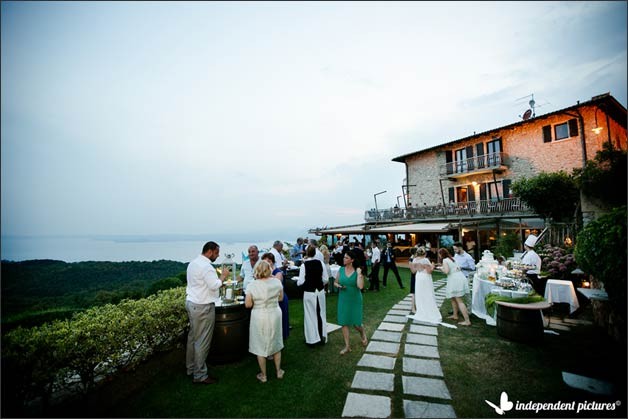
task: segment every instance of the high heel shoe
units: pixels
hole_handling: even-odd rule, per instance
[[[351,348],[347,347],[344,348],[344,349],[340,351],[340,355],[345,355],[347,353],[352,351]]]
[[[368,339],[366,335],[365,334],[361,342],[363,347],[366,347],[368,344]]]
[[[283,379],[285,371],[281,369],[278,371],[277,372],[277,378],[279,379]]]
[[[267,378],[266,375],[262,374],[263,373],[258,373],[256,377],[261,383],[265,383],[267,382]]]

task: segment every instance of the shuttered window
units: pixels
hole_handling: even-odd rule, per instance
[[[569,133],[570,137],[578,136],[578,122],[576,118],[569,120],[568,125],[569,123]]]
[[[477,145],[476,143],[477,167],[479,168],[483,168],[485,167],[484,148],[484,143],[478,143]]]
[[[543,141],[544,143],[548,143],[552,141],[552,132],[551,125],[547,125],[542,128],[543,130]]]
[[[512,180],[504,179],[502,182],[504,198],[509,198],[511,193],[510,189],[511,181]]]
[[[451,150],[447,150],[445,151],[446,165],[446,173],[448,174],[452,174],[453,172],[453,155]]]
[[[449,202],[455,202],[455,189],[452,187],[450,187],[449,190]]]

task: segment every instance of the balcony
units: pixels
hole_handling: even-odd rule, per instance
[[[497,153],[493,153],[480,156],[476,156],[465,160],[456,161],[448,163],[439,167],[440,176],[452,179],[459,179],[468,176],[489,173],[500,173],[507,169],[509,164],[509,159],[506,153],[501,152]]]
[[[406,209],[398,208],[381,209],[377,211],[373,209],[365,212],[365,222],[382,222],[435,219],[454,219],[474,217],[485,217],[530,215],[534,213],[525,203],[518,198],[507,198],[499,200],[494,199],[490,200],[465,202],[454,203],[446,206],[441,204],[434,206],[426,206]]]

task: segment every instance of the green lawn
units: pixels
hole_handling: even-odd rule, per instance
[[[343,342],[340,330],[330,334],[328,345],[310,348],[304,344],[302,300],[292,300],[290,304],[290,322],[294,326],[283,353],[284,380],[274,378],[274,367],[269,366],[269,381],[263,385],[254,378],[259,369],[255,357],[251,355],[237,363],[212,367],[211,372],[221,380],[217,385],[204,386],[192,384],[185,372],[183,348],[157,356],[149,362],[111,382],[82,402],[66,406],[52,413],[65,416],[88,417],[339,417],[356,370],[357,363],[364,351],[360,344],[358,332],[351,333],[353,352],[340,357]],[[605,401],[609,399],[569,388],[561,381],[561,370],[616,381],[623,386],[620,410],[598,416],[625,417],[626,350],[608,340],[601,331],[593,326],[580,326],[559,336],[546,335],[544,343],[536,346],[518,344],[498,337],[495,329],[472,315],[473,326],[454,329],[439,327],[439,350],[445,379],[458,417],[499,417],[483,400],[498,402],[500,393],[505,390],[513,401]],[[408,287],[403,291],[389,277],[389,286],[380,292],[365,292],[364,297],[364,319],[369,338],[391,307],[407,295]],[[403,417],[402,364],[400,358],[395,365],[395,391],[392,395],[394,417]],[[336,323],[337,295],[327,297],[327,320]],[[556,417],[562,412],[533,413],[518,412],[518,416]],[[440,309],[445,318],[451,306],[447,300]],[[402,268],[400,272],[407,287],[409,271]],[[581,417],[597,416],[595,412],[580,412]],[[385,392],[371,393],[392,396]],[[566,416],[574,416],[574,412],[567,412]]]

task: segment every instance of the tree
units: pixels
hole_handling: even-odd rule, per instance
[[[524,177],[512,183],[512,192],[525,202],[538,214],[547,219],[551,219],[554,221],[572,221],[580,199],[579,190],[574,177],[562,171],[552,173],[542,172],[536,176],[530,178]]]
[[[604,142],[603,149],[597,152],[595,158],[587,162],[584,168],[574,170],[574,177],[583,194],[596,200],[608,208],[618,207],[626,204],[627,200],[627,154],[626,150],[620,150],[613,148],[612,144]]]

